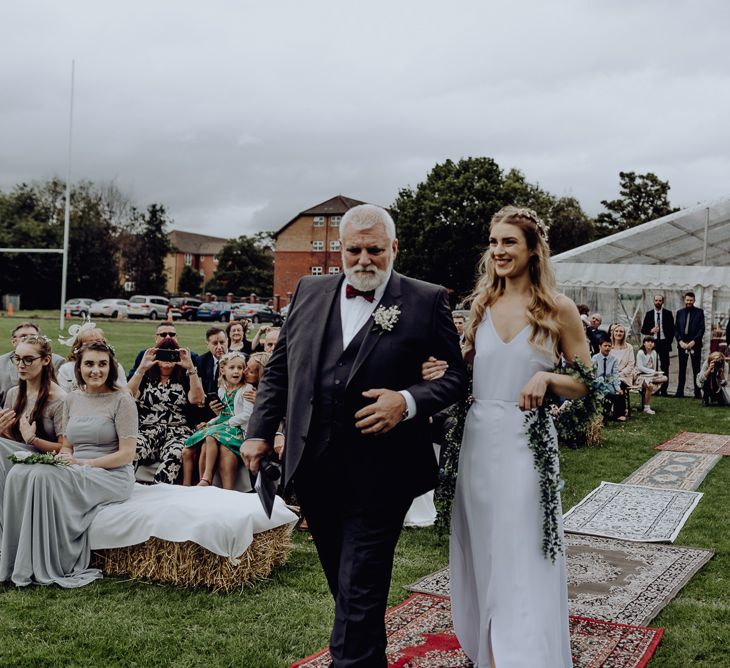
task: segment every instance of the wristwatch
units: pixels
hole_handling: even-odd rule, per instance
[[[186,375],[189,377],[191,376],[198,375],[198,370],[194,367],[195,368],[186,371]]]

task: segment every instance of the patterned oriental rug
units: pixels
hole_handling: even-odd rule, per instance
[[[668,450],[682,452],[687,452],[713,454],[730,456],[730,436],[718,434],[683,432],[666,442],[655,447],[659,450]]]
[[[702,496],[700,492],[666,489],[604,482],[564,515],[564,526],[566,532],[594,535],[625,540],[648,542],[673,542],[684,524]]]
[[[421,594],[414,594],[401,604],[386,612],[386,625],[388,633],[388,664],[390,668],[471,668],[473,665],[461,650],[453,631],[449,599]],[[571,646],[573,653],[574,668],[642,668],[647,665],[662,637],[664,630],[624,625],[571,616],[570,621]],[[291,668],[327,668],[330,661],[329,651],[325,649],[312,656],[293,664]]]
[[[639,485],[670,489],[695,490],[699,487],[709,471],[722,459],[721,455],[668,451],[658,453],[623,481],[622,484]]]
[[[568,533],[566,540],[568,592],[570,614],[599,620],[642,625],[649,623],[683,587],[713,556],[713,550],[648,543],[641,543]],[[448,597],[450,593],[449,569],[446,567],[419,580],[405,588],[411,591]]]

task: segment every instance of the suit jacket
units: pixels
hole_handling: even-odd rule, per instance
[[[672,312],[662,307],[661,314],[661,325],[664,337],[671,351],[673,340],[675,336],[675,324]],[[657,336],[650,331],[656,326],[655,317],[655,308],[646,312],[641,329],[641,335],[648,335]]]
[[[678,310],[675,318],[676,328],[676,338],[678,342],[683,341],[687,342],[694,341],[695,343],[694,349],[698,350],[701,348],[705,330],[705,322],[703,310],[693,306],[689,311],[690,320],[688,333],[685,336],[685,329],[688,310],[685,308]]]
[[[345,427],[339,442],[332,445],[342,451],[349,476],[359,476],[361,482],[370,486],[372,496],[391,495],[415,496],[435,487],[438,471],[433,451],[429,417],[458,400],[466,390],[467,376],[445,288],[392,273],[379,307],[400,306],[400,317],[392,331],[380,333],[369,328],[359,349],[347,382],[342,417]],[[299,282],[277,344],[259,385],[254,411],[248,425],[247,438],[265,438],[270,444],[282,418],[286,417],[286,446],[284,452],[284,470],[285,484],[294,477],[306,446],[312,418],[324,334],[330,309],[339,298],[342,276],[306,277]],[[362,392],[376,388],[409,391],[416,402],[416,415],[383,435],[362,435],[354,426],[354,413],[373,401],[362,397]],[[421,364],[431,355],[448,362],[449,367],[444,377],[435,381],[422,381]]]
[[[198,356],[195,364],[199,374],[203,388],[206,394],[218,391],[218,380],[214,371],[215,367],[215,360],[212,353],[210,351]]]

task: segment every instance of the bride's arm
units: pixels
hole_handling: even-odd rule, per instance
[[[560,334],[559,349],[569,363],[579,359],[585,366],[590,367],[591,360],[583,326],[575,304],[568,298],[560,294],[557,298],[558,312],[558,323]],[[535,374],[525,386],[520,395],[520,409],[525,410],[533,410],[542,404],[545,393],[549,390],[558,396],[570,399],[580,398],[587,393],[587,388],[582,382],[570,376],[546,371],[542,371]]]

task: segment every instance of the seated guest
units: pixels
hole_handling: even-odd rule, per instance
[[[65,588],[81,587],[102,576],[99,570],[89,568],[90,556],[88,529],[101,505],[128,500],[133,488],[134,478],[132,466],[137,430],[137,414],[133,399],[127,392],[118,390],[115,384],[117,367],[113,352],[107,345],[94,342],[82,346],[76,361],[77,384],[83,388],[65,395],[62,448],[59,454],[70,466],[34,465],[13,465],[7,473],[4,494],[0,499],[1,532],[0,563],[0,581],[10,581],[19,586],[34,584],[56,584]]]
[[[4,404],[5,396],[8,390],[18,384],[18,378],[17,367],[12,361],[14,350],[22,338],[29,336],[39,335],[40,333],[38,326],[30,322],[25,322],[19,324],[13,328],[11,335],[11,343],[13,350],[0,356],[0,405]],[[60,355],[52,354],[52,364],[54,369],[58,369],[65,361]]]
[[[730,405],[730,391],[727,385],[726,360],[723,354],[719,352],[712,352],[708,357],[703,364],[702,368],[696,379],[697,386],[701,388],[702,392],[702,401],[704,406],[709,406],[712,402],[721,405]]]
[[[220,452],[220,474],[222,486],[226,489],[235,489],[240,458],[240,447],[245,437],[245,431],[254,406],[253,400],[247,399],[246,395],[257,387],[269,354],[265,353],[253,353],[247,362],[241,352],[232,351],[223,356],[220,361],[220,385],[218,393],[223,409],[219,415],[208,422],[206,426],[196,432],[186,440],[183,455],[183,485],[191,485],[193,476],[195,447],[202,443],[200,462],[200,486],[208,486],[212,484]],[[225,446],[220,450],[219,445]]]
[[[604,418],[611,417],[621,422],[626,421],[625,393],[621,388],[618,369],[618,360],[610,354],[611,350],[611,341],[606,333],[603,333],[599,343],[599,352],[592,356],[593,367],[597,377],[605,379],[613,391],[608,393],[606,397],[606,406],[604,412]]]
[[[0,497],[2,496],[5,477],[12,464],[9,458],[13,453],[23,450],[32,453],[57,452],[60,448],[65,393],[54,381],[50,340],[42,335],[27,336],[17,345],[12,361],[18,366],[19,384],[9,390],[5,398],[5,408],[0,411]]]
[[[67,392],[77,389],[75,374],[75,366],[76,354],[82,345],[94,341],[106,343],[103,330],[88,321],[81,325],[72,325],[69,329],[70,338],[64,339],[59,336],[59,341],[70,348],[67,362],[60,366],[57,376],[59,385]],[[117,362],[117,388],[122,389],[127,385],[125,372],[121,363]]]
[[[612,346],[610,354],[618,360],[618,371],[621,388],[624,394],[625,399],[624,404],[628,412],[628,392],[635,384],[636,371],[635,367],[634,350],[632,345],[626,342],[626,331],[624,326],[618,323],[614,323],[609,329],[609,334]]]
[[[589,326],[586,329],[586,334],[592,356],[599,353],[600,342],[605,334],[600,328],[602,321],[602,317],[598,312],[591,315]]]
[[[247,339],[246,334],[249,324],[248,320],[244,319],[240,321],[231,321],[227,326],[225,331],[228,339],[228,351],[238,351],[243,353],[247,357],[251,352],[251,342]]]
[[[656,341],[653,335],[645,335],[643,339],[641,348],[637,352],[636,367],[638,374],[636,380],[637,384],[640,385],[643,397],[644,412],[651,415],[656,413],[650,406],[651,397],[655,393],[659,392],[667,381],[667,377],[659,370],[659,361],[657,353],[655,349]]]
[[[158,347],[165,339],[172,339],[179,346],[175,324],[166,320],[156,326],[155,334],[154,347]],[[140,350],[128,375],[128,380],[132,377],[136,371],[147,349]],[[192,350],[190,353],[193,363],[196,364],[198,356]]]
[[[201,404],[205,398],[200,378],[187,349],[181,349],[172,338],[166,338],[155,348],[151,348],[146,351],[135,374],[128,380],[128,389],[136,400],[139,417],[139,431],[134,458],[135,471],[141,466],[153,464],[157,467],[154,476],[154,482],[175,484],[181,470],[183,444],[192,432],[188,424],[188,416],[191,405]]]

